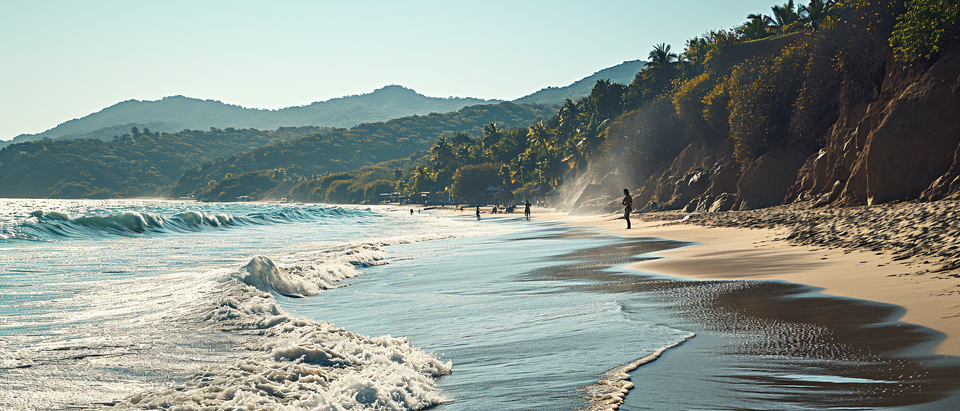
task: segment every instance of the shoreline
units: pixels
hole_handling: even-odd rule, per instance
[[[940,332],[944,338],[933,346],[922,346],[923,352],[910,353],[960,356],[960,275],[957,269],[942,270],[923,268],[931,266],[924,257],[895,260],[894,253],[869,250],[809,245],[785,239],[791,235],[787,228],[742,228],[714,226],[700,218],[679,223],[680,214],[663,213],[646,218],[642,215],[634,215],[632,229],[626,230],[624,220],[613,215],[572,216],[546,209],[534,209],[533,218],[573,226],[598,228],[603,233],[626,237],[651,237],[691,243],[689,245],[648,254],[659,258],[631,264],[628,268],[648,273],[694,280],[776,280],[818,288],[826,295],[890,304],[904,308],[903,316],[889,321],[919,325]],[[500,216],[483,214],[485,218]]]
[[[952,302],[950,276],[934,281],[933,274],[918,275],[915,259],[893,260],[897,252],[811,245],[795,240],[789,227],[751,229],[759,224],[742,222],[751,213],[729,213],[726,221],[705,221],[705,215],[658,212],[633,216],[633,228],[627,231],[623,219],[611,214],[580,216],[534,208],[532,221],[565,226],[615,238],[672,241],[678,246],[637,254],[636,262],[620,265],[621,272],[640,271],[640,276],[627,275],[597,290],[612,292],[651,292],[650,280],[661,278],[664,291],[677,287],[666,298],[677,303],[675,317],[680,328],[696,334],[679,352],[665,351],[666,362],[652,361],[628,379],[619,390],[601,392],[610,396],[609,408],[673,408],[679,404],[692,407],[734,406],[724,401],[747,401],[762,409],[772,398],[793,399],[820,409],[855,405],[888,409],[933,410],[951,406],[960,398],[954,378],[960,362],[955,353],[957,332],[949,333],[951,324],[942,301]],[[696,385],[706,400],[682,397],[664,399],[648,394]],[[524,225],[522,214],[491,214],[484,210],[480,220],[512,220],[516,224]],[[747,382],[763,386],[730,400],[725,394]],[[774,211],[812,217],[819,225],[833,222],[808,210]],[[924,297],[906,286],[941,294],[939,301]],[[638,392],[629,389],[635,386],[644,388]]]

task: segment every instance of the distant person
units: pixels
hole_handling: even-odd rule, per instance
[[[480,205],[476,206],[476,216],[477,220],[480,220]]]
[[[524,214],[526,219],[529,220],[530,220],[531,214],[531,203],[527,200],[525,200],[525,209]]]
[[[413,215],[414,212],[413,209],[410,209],[410,215]]]
[[[621,202],[624,207],[624,219],[626,220],[627,228],[628,229],[632,228],[631,227],[630,215],[632,211],[632,206],[633,200],[630,194],[629,195],[629,190],[625,188],[623,192],[625,196]]]
[[[492,214],[496,214],[497,212],[497,207],[495,204],[492,208]]]

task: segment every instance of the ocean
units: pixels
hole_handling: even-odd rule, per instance
[[[771,282],[689,282],[628,270],[626,265],[649,257],[644,253],[684,245],[664,239],[626,239],[513,215],[477,220],[473,214],[383,206],[337,206],[313,204],[224,203],[148,200],[0,200],[0,409],[99,409],[442,410],[515,410],[640,409],[804,409],[940,406],[956,388],[956,359],[905,353],[937,339],[934,331],[891,321],[898,308],[821,296],[807,287]],[[804,306],[868,312],[863,322],[829,324]],[[807,314],[789,318],[784,303]]]

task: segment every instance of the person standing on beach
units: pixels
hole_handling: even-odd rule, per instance
[[[476,216],[477,220],[480,220],[480,208],[479,204],[476,208]]]
[[[632,211],[632,206],[633,200],[630,194],[629,195],[629,190],[625,188],[623,192],[625,196],[620,204],[624,205],[624,218],[626,221],[627,229],[631,229],[630,215]]]
[[[525,218],[528,220],[530,220],[531,214],[531,205],[528,200],[525,200],[525,212],[524,210]]]

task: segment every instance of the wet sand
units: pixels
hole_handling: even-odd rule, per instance
[[[660,259],[638,263],[632,267],[641,271],[692,279],[734,279],[779,280],[821,288],[823,294],[891,304],[906,309],[899,321],[924,326],[943,333],[943,339],[934,346],[919,347],[935,354],[960,356],[960,202],[937,202],[933,203],[905,203],[886,206],[809,210],[793,207],[776,207],[754,211],[693,215],[687,221],[679,222],[687,215],[679,213],[650,213],[632,216],[633,229],[627,231],[624,220],[613,215],[573,216],[542,210],[534,216],[573,225],[596,227],[610,234],[628,237],[655,237],[693,243],[689,246],[655,253]]]
[[[795,207],[778,207],[765,210],[690,216],[678,213],[653,213],[633,216],[633,229],[626,231],[623,219],[612,215],[572,216],[541,209],[534,211],[534,220],[547,220],[626,237],[650,237],[683,241],[689,244],[646,255],[656,257],[629,264],[631,269],[663,276],[707,281],[658,283],[667,299],[677,303],[677,320],[699,334],[676,351],[667,351],[660,360],[647,364],[630,375],[635,386],[620,409],[733,408],[768,409],[773,402],[783,409],[807,409],[860,407],[915,410],[960,408],[956,375],[960,375],[960,313],[957,227],[952,220],[959,204],[942,202],[837,210],[806,210]],[[608,281],[605,292],[649,292],[654,283],[640,275],[641,280]],[[680,386],[699,394],[685,396]]]

